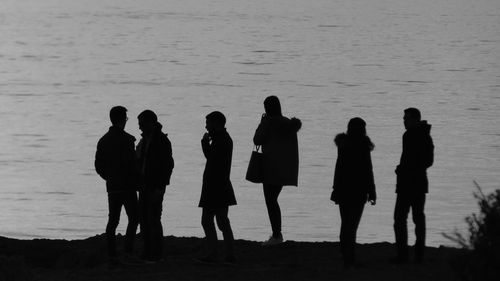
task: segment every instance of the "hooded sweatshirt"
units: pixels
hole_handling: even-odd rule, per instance
[[[428,193],[428,181],[426,171],[428,168],[432,166],[434,159],[434,147],[432,138],[430,135],[431,125],[426,122],[428,121],[422,121],[414,127],[407,130],[403,135],[403,148],[400,163],[396,169],[397,179],[396,192],[399,193],[403,192],[416,193]]]
[[[141,139],[137,147],[137,152],[139,160],[139,167],[142,177],[143,189],[150,190],[156,189],[165,190],[165,187],[170,184],[170,179],[174,165],[174,160],[172,156],[172,152],[171,143],[166,134],[162,132],[162,125],[158,122],[156,127],[150,136],[143,134]]]

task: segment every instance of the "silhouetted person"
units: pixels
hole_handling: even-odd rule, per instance
[[[366,133],[366,122],[362,119],[357,117],[350,120],[348,124],[347,133],[338,134],[335,139],[335,143],[338,149],[338,153],[335,171],[333,189],[331,200],[339,205],[341,220],[340,241],[341,251],[345,267],[350,267],[355,265],[356,261],[355,256],[356,234],[366,201],[370,201],[373,206],[376,202],[376,193],[373,174],[371,157],[370,153],[375,147]]]
[[[225,127],[226,117],[220,112],[216,111],[206,115],[206,128],[209,133],[205,133],[201,141],[202,149],[206,159],[201,196],[199,205],[202,209],[202,218],[201,222],[205,233],[206,238],[207,254],[197,260],[205,262],[215,262],[217,259],[217,235],[214,220],[215,217],[218,227],[222,231],[226,248],[226,253],[225,262],[231,263],[235,262],[233,243],[234,239],[228,215],[229,206],[236,205],[236,200],[230,178],[233,144],[232,140]]]
[[[265,114],[263,114],[261,121],[255,133],[253,140],[255,145],[261,145],[264,157],[263,168],[263,188],[265,200],[272,229],[272,235],[268,240],[262,243],[263,246],[269,246],[281,243],[283,242],[281,223],[281,214],[280,207],[278,203],[278,197],[284,185],[297,186],[298,182],[298,173],[299,163],[297,133],[300,129],[302,125],[300,120],[296,118],[290,119],[282,115],[279,99],[275,96],[269,96],[264,101]]]
[[[419,110],[415,108],[409,108],[404,110],[404,124],[406,131],[403,135],[403,148],[400,163],[396,168],[397,180],[396,190],[397,196],[394,214],[394,228],[396,240],[397,256],[393,261],[399,263],[408,262],[408,242],[407,219],[410,209],[412,210],[413,221],[415,224],[416,241],[415,246],[415,258],[417,262],[423,261],[425,247],[426,225],[424,210],[426,195],[428,192],[428,181],[426,171],[433,163],[434,153],[434,148],[433,141],[430,135],[431,126],[425,121],[421,121],[421,115]]]
[[[95,168],[97,172],[106,182],[106,187],[108,195],[108,221],[106,229],[106,234],[108,254],[111,259],[117,259],[117,254],[115,233],[118,225],[122,206],[124,206],[128,219],[128,223],[125,240],[125,253],[132,254],[138,222],[138,203],[137,199],[138,179],[138,173],[135,150],[134,149],[135,137],[124,131],[127,120],[127,109],[121,106],[115,106],[110,111],[110,118],[112,125],[107,133],[99,140],[95,157]]]
[[[139,194],[141,233],[144,241],[144,248],[143,259],[150,261],[158,261],[162,259],[163,255],[163,230],[161,222],[162,206],[166,186],[170,184],[170,179],[174,165],[171,144],[166,134],[162,133],[162,126],[157,120],[156,114],[150,110],[144,110],[138,117],[139,127],[142,132],[142,138],[137,147],[137,152],[139,160],[139,168],[142,180],[142,185]]]

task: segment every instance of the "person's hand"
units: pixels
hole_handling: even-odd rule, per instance
[[[376,205],[376,194],[369,194],[368,197],[368,202],[372,205]]]
[[[202,141],[205,141],[206,142],[210,141],[210,137],[209,133],[205,133],[203,136]]]
[[[267,115],[265,114],[267,113],[263,113],[261,117],[261,122],[265,119]]]
[[[338,197],[338,195],[336,191],[334,189],[331,194],[330,199],[332,201],[336,204],[339,204]]]

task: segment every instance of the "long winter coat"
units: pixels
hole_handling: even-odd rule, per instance
[[[338,155],[335,170],[333,189],[332,200],[339,204],[346,203],[354,203],[356,202],[363,203],[367,201],[368,197],[375,198],[375,187],[374,180],[371,157],[370,153],[373,148],[373,146],[367,137],[359,138],[353,138],[343,133],[336,136],[335,140],[338,150]]]
[[[171,143],[166,134],[162,132],[162,125],[158,122],[154,131],[150,137],[145,136],[144,134],[137,147],[137,152],[139,160],[139,169],[142,176],[142,180],[143,188],[147,190],[153,190],[158,189],[164,191],[165,187],[170,184],[170,180],[174,165],[174,160],[172,156],[172,152]]]
[[[255,145],[259,145],[262,147],[263,159],[263,184],[298,186],[299,159],[297,133],[301,127],[301,121],[295,118],[289,119],[282,116],[265,116],[256,130],[253,140]]]
[[[199,205],[199,207],[206,208],[220,208],[232,205],[236,205],[236,201],[233,188],[230,179],[233,145],[232,139],[225,129],[223,131],[217,132],[211,136],[211,141],[204,139],[201,141],[202,149],[206,159],[206,163],[204,172],[202,190]]]
[[[428,193],[428,180],[426,170],[433,165],[434,157],[434,147],[432,138],[430,135],[431,125],[425,121],[421,121],[418,125],[413,128],[408,129],[403,135],[403,148],[400,163],[396,169],[397,178],[396,193]]]
[[[115,126],[113,126],[109,128],[109,131],[98,141],[94,164],[96,171],[106,182],[107,192],[115,192],[137,190],[139,181],[139,177],[138,170],[134,148],[135,137],[129,134],[122,129]]]

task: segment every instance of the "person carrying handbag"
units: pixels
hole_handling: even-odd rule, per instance
[[[261,146],[262,150],[262,179],[264,195],[272,230],[272,234],[268,240],[262,243],[262,246],[270,246],[282,243],[284,241],[281,229],[281,211],[278,202],[278,197],[282,190],[283,186],[298,186],[299,159],[297,133],[300,129],[302,125],[301,121],[296,118],[287,118],[282,115],[280,101],[276,96],[269,96],[264,101],[265,114],[263,114],[261,121],[256,130],[254,136],[253,141],[256,146]]]

